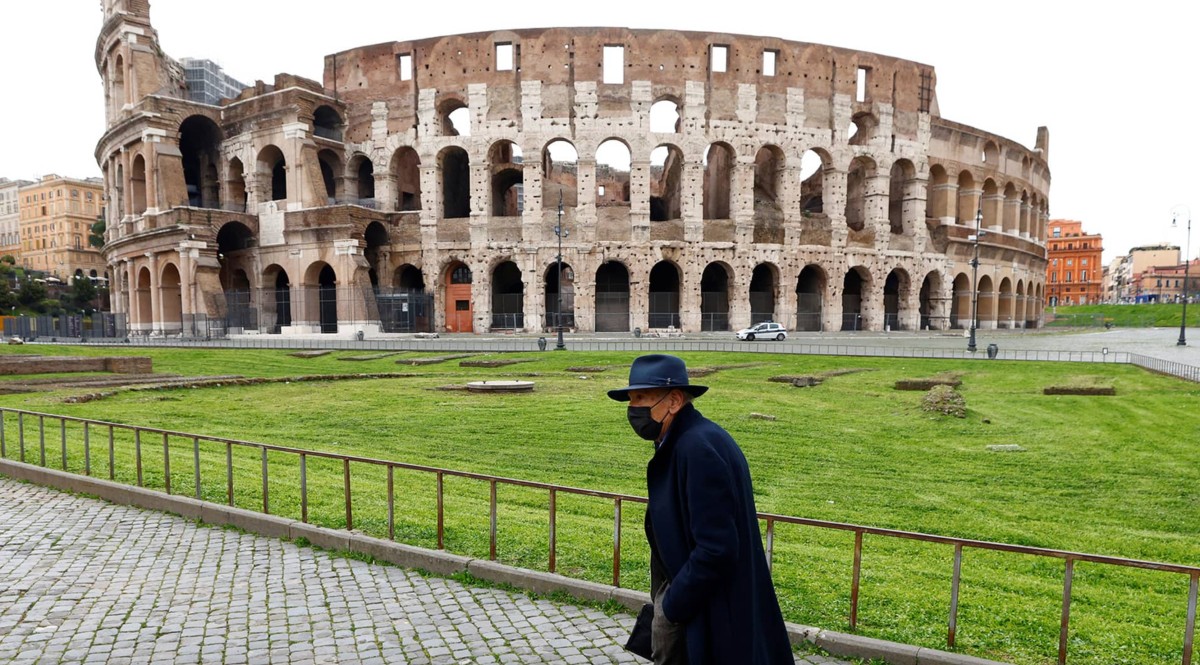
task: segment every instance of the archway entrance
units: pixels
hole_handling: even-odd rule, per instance
[[[729,278],[726,269],[718,263],[712,263],[705,268],[701,280],[701,331],[729,331],[729,299],[728,288]]]
[[[595,328],[597,332],[628,332],[630,327],[630,296],[629,273],[624,265],[615,261],[607,261],[596,272],[596,286]]]
[[[318,298],[320,318],[320,330],[322,334],[329,334],[338,332],[336,274],[332,267],[327,264],[321,269],[318,278]]]
[[[523,286],[520,270],[513,261],[504,261],[495,267],[492,277],[492,320],[491,329],[496,330],[518,330],[524,328],[523,313]]]
[[[823,327],[822,322],[823,296],[825,289],[825,275],[818,266],[809,265],[802,270],[798,278],[796,290],[797,298],[797,312],[796,331],[821,331]]]
[[[570,265],[564,262],[561,267],[562,282],[561,301],[559,300],[560,292],[558,263],[554,262],[547,267],[544,277],[545,317],[544,326],[547,331],[557,331],[559,324],[564,328],[575,329],[574,308],[575,287],[574,282],[575,274]]]
[[[446,284],[445,301],[445,327],[447,332],[473,332],[473,315],[471,294],[472,272],[463,262],[453,262],[446,269],[444,280]]]
[[[648,327],[655,328],[680,327],[679,310],[679,301],[680,279],[678,268],[669,261],[661,261],[654,266],[650,273],[649,288],[649,314]]]
[[[864,281],[857,269],[852,269],[844,276],[843,294],[842,298],[843,312],[842,331],[854,331],[861,330],[864,324],[862,314],[862,298]]]
[[[776,281],[773,266],[766,264],[758,264],[753,272],[749,290],[750,312],[750,321],[751,325],[767,321],[774,321]]]

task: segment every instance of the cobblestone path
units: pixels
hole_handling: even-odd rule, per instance
[[[199,526],[179,517],[78,497],[0,477],[0,663],[174,663],[290,663],[438,664],[495,663],[645,663],[621,648],[634,618],[624,614],[611,617],[596,609],[531,599],[522,594],[469,586],[391,566],[369,564],[277,540],[224,529]],[[847,663],[816,655],[797,655],[797,663]]]

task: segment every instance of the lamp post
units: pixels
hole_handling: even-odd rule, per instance
[[[1176,208],[1183,207],[1187,209],[1186,238],[1183,256],[1185,268],[1185,272],[1183,286],[1183,297],[1182,316],[1179,337],[1177,341],[1177,346],[1186,346],[1186,339],[1185,335],[1186,325],[1186,313],[1188,301],[1188,297],[1190,258],[1190,236],[1191,216],[1190,207],[1184,206],[1176,206]],[[1172,227],[1177,227],[1177,215],[1173,213]]]
[[[982,204],[977,211],[975,233],[967,237],[973,244],[973,257],[970,263],[972,267],[972,306],[971,323],[967,350],[972,353],[976,351],[976,330],[978,326],[978,287],[977,276],[979,261],[979,240],[986,232],[981,229],[982,219]]]
[[[564,236],[569,236],[569,231],[562,227],[563,207],[562,193],[560,190],[560,199],[557,212],[557,223],[554,229],[558,241],[557,266],[557,302],[556,317],[557,339],[555,350],[566,350],[563,335],[563,328],[561,319],[562,309],[562,292],[563,288],[562,277],[562,240]]]

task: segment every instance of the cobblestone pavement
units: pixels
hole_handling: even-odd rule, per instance
[[[178,517],[79,497],[0,477],[0,663],[285,663],[294,664],[339,663],[644,663],[621,648],[634,619],[627,614],[611,617],[596,609],[555,603],[497,589],[477,588],[391,566],[369,564],[286,542],[225,529],[200,526]],[[850,664],[817,655],[798,655],[796,663]]]

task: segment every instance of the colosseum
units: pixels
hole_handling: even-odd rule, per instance
[[[1048,131],[1039,127],[1034,148],[940,117],[933,66],[866,52],[745,35],[614,28],[529,29],[458,35],[358,47],[324,57],[323,83],[282,73],[214,106],[188,101],[182,68],[159,48],[147,0],[102,0],[104,18],[94,57],[105,87],[107,128],[95,151],[106,185],[106,254],[115,311],[124,314],[131,335],[284,335],[577,330],[611,333],[674,328],[686,332],[732,330],[770,319],[798,331],[966,329],[1036,327],[1042,318],[1049,183]]]

